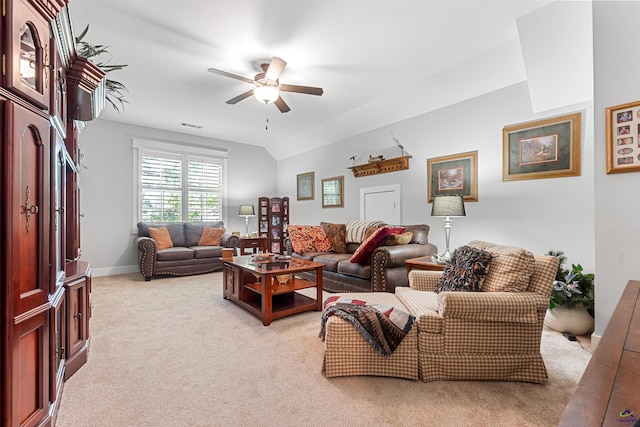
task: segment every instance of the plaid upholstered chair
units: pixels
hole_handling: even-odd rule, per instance
[[[480,292],[433,292],[443,274],[439,272],[414,270],[409,274],[410,288],[396,288],[396,295],[412,313],[418,317],[418,345],[420,376],[423,381],[446,380],[483,380],[520,381],[542,383],[547,381],[546,369],[540,351],[540,344],[544,318],[557,268],[558,259],[552,256],[535,256],[523,249],[496,245],[484,242],[474,241],[467,245],[492,253],[492,260]]]
[[[396,287],[395,293],[349,293],[344,296],[405,310],[417,317],[409,332],[392,355],[386,358],[375,352],[350,323],[336,316],[329,317],[325,329],[325,350],[323,369],[327,377],[355,375],[390,376],[427,381],[444,380],[487,380],[544,383],[547,379],[546,369],[540,351],[540,344],[544,318],[557,268],[557,259],[552,256],[536,256],[523,249],[473,241],[466,246],[491,253],[491,261],[479,292],[435,291],[441,284],[443,272],[414,270],[409,273],[409,287]],[[451,274],[454,269],[448,268],[444,272]]]

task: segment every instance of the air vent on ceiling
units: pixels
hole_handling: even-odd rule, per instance
[[[180,125],[186,127],[198,129],[202,129],[202,127],[203,126],[194,124],[183,122],[181,122]]]

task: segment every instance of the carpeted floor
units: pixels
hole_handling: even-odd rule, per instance
[[[323,344],[319,338],[320,312],[309,312],[277,320],[265,328],[260,320],[222,297],[222,272],[205,275],[144,281],[139,274],[93,278],[93,316],[91,326],[91,343],[88,363],[65,383],[56,423],[57,427],[108,426],[318,426],[337,425],[370,426],[556,426],[590,358],[590,353],[583,343],[567,341],[561,334],[545,329],[542,340],[542,351],[550,379],[546,385],[500,382],[422,382],[391,378],[365,377],[325,378],[321,372]]]

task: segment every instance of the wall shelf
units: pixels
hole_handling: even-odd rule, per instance
[[[413,156],[409,155],[385,160],[349,167],[352,170],[354,177],[358,177],[374,175],[384,173],[392,172],[409,169],[409,159]]]

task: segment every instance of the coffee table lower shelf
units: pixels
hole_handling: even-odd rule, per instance
[[[290,292],[290,293],[274,295],[272,299],[271,319],[274,320],[303,312],[316,310],[317,306],[316,300],[305,296],[296,292]],[[251,313],[261,319],[263,318],[262,311],[262,299],[260,293],[250,292],[246,292],[243,301],[234,301]]]

